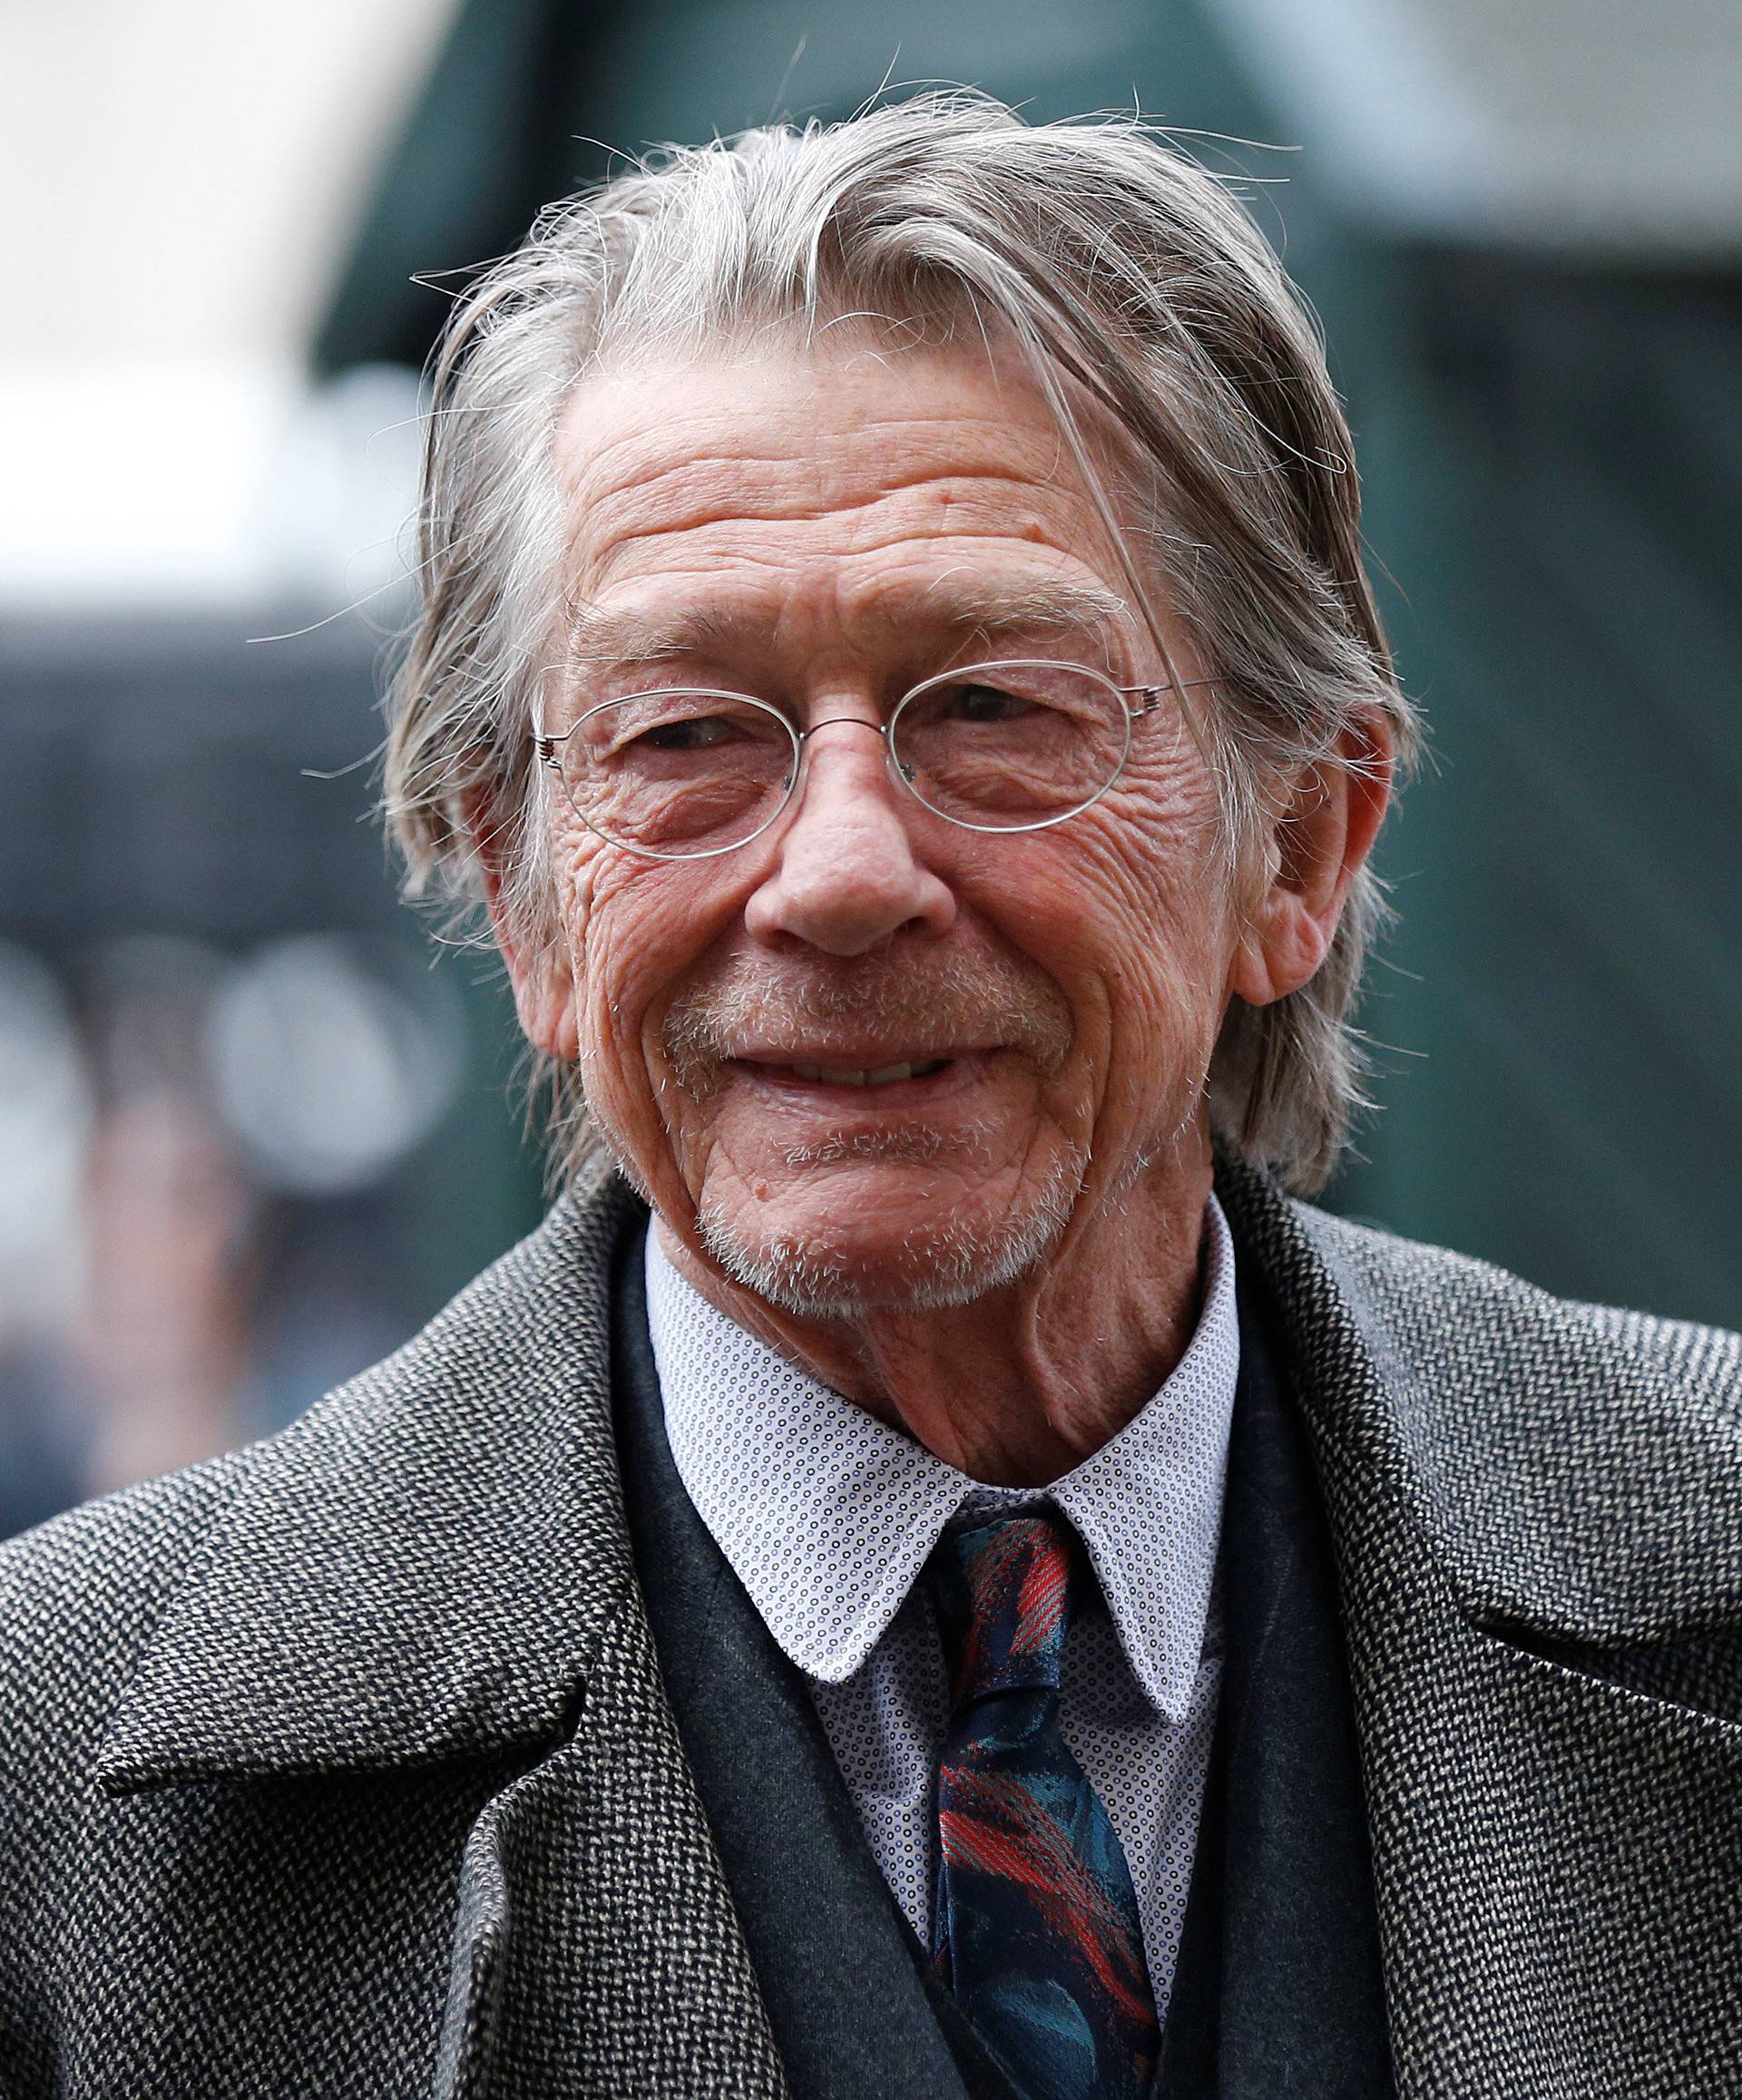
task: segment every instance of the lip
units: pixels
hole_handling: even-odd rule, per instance
[[[938,1076],[953,1060],[947,1058],[895,1060],[881,1067],[857,1070],[823,1065],[813,1065],[796,1060],[788,1067],[793,1076],[802,1082],[879,1090],[886,1086]]]
[[[832,1046],[824,1053],[812,1047],[805,1057],[741,1056],[731,1060],[730,1069],[761,1089],[795,1103],[825,1104],[837,1111],[904,1107],[939,1099],[984,1078],[996,1050],[981,1049],[933,1051],[928,1054],[897,1056],[886,1047],[850,1054]],[[886,1079],[874,1085],[823,1078],[822,1072],[886,1072],[899,1066],[916,1067],[908,1076]]]
[[[803,1064],[820,1067],[876,1069],[900,1062],[949,1060],[992,1053],[1003,1046],[995,1041],[964,1040],[925,1042],[846,1035],[830,1036],[818,1032],[799,1042],[749,1039],[740,1040],[730,1054],[732,1062],[778,1068]]]

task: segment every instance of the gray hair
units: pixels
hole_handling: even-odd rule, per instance
[[[877,108],[835,125],[771,126],[696,149],[672,149],[541,215],[521,249],[489,269],[457,304],[434,358],[418,549],[421,606],[390,695],[384,808],[406,866],[406,894],[475,907],[482,895],[476,833],[488,825],[516,939],[552,940],[531,741],[545,680],[563,647],[566,527],[553,456],[556,423],[576,384],[601,364],[654,349],[700,352],[736,334],[869,316],[920,342],[1003,336],[1024,356],[1125,561],[1128,584],[1166,654],[1145,577],[1159,573],[1216,679],[1206,715],[1232,855],[1250,834],[1267,786],[1313,766],[1345,764],[1339,744],[1387,722],[1405,759],[1414,751],[1415,717],[1398,687],[1359,549],[1359,497],[1348,433],[1311,318],[1262,236],[1225,182],[1133,120],[1032,125],[990,97],[954,92]],[[1366,950],[1385,910],[1375,877],[1362,871],[1326,959],[1308,983],[1269,1007],[1232,1006],[1209,1068],[1210,1114],[1222,1142],[1305,1192],[1323,1185],[1363,1104],[1364,1046],[1350,1020]],[[1070,402],[1067,377],[1098,404],[1126,439],[1141,526],[1120,526]],[[570,1166],[586,1148],[577,1071],[551,1067],[557,1157]]]

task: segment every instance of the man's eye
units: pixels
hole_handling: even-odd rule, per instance
[[[947,713],[952,719],[970,723],[998,724],[1013,721],[1030,710],[1032,703],[1016,695],[997,688],[982,684],[965,684],[953,689]]]
[[[680,718],[645,728],[632,738],[630,748],[683,752],[713,749],[731,742],[739,733],[736,725],[723,716],[698,716]]]

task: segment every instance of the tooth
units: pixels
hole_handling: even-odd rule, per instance
[[[951,1061],[945,1058],[895,1062],[873,1070],[834,1068],[794,1060],[785,1067],[795,1078],[806,1082],[859,1088],[886,1085],[916,1078],[931,1077]]]

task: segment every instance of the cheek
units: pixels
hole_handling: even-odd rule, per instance
[[[1221,952],[1233,915],[1219,819],[1206,781],[1165,777],[1131,781],[1053,835],[1059,841],[1056,912],[1067,938],[1124,981],[1148,956],[1168,957],[1172,965]]]
[[[1190,1000],[1208,995],[1220,1006],[1236,914],[1223,825],[1214,780],[1181,730],[1170,752],[1132,770],[1105,806],[1107,824],[1097,838],[1110,882],[1119,884],[1134,935],[1129,952],[1131,965],[1139,970],[1150,956],[1173,978],[1176,994]],[[1216,981],[1206,989],[1201,981],[1208,971]]]
[[[637,862],[607,848],[577,873],[574,947],[580,987],[581,1050],[590,1095],[597,1096],[612,1121],[653,1111],[661,1080],[655,1041],[659,1019],[671,993],[731,913],[718,903],[719,884],[698,880],[694,871]]]
[[[1237,929],[1218,816],[1207,783],[1194,794],[1182,783],[1140,779],[1052,835],[1040,834],[1002,868],[1002,923],[1052,975],[1071,1002],[1077,1030],[1073,1085],[1087,1085],[1103,1110],[1169,1113],[1181,1094],[1195,1091],[1220,1027]]]

